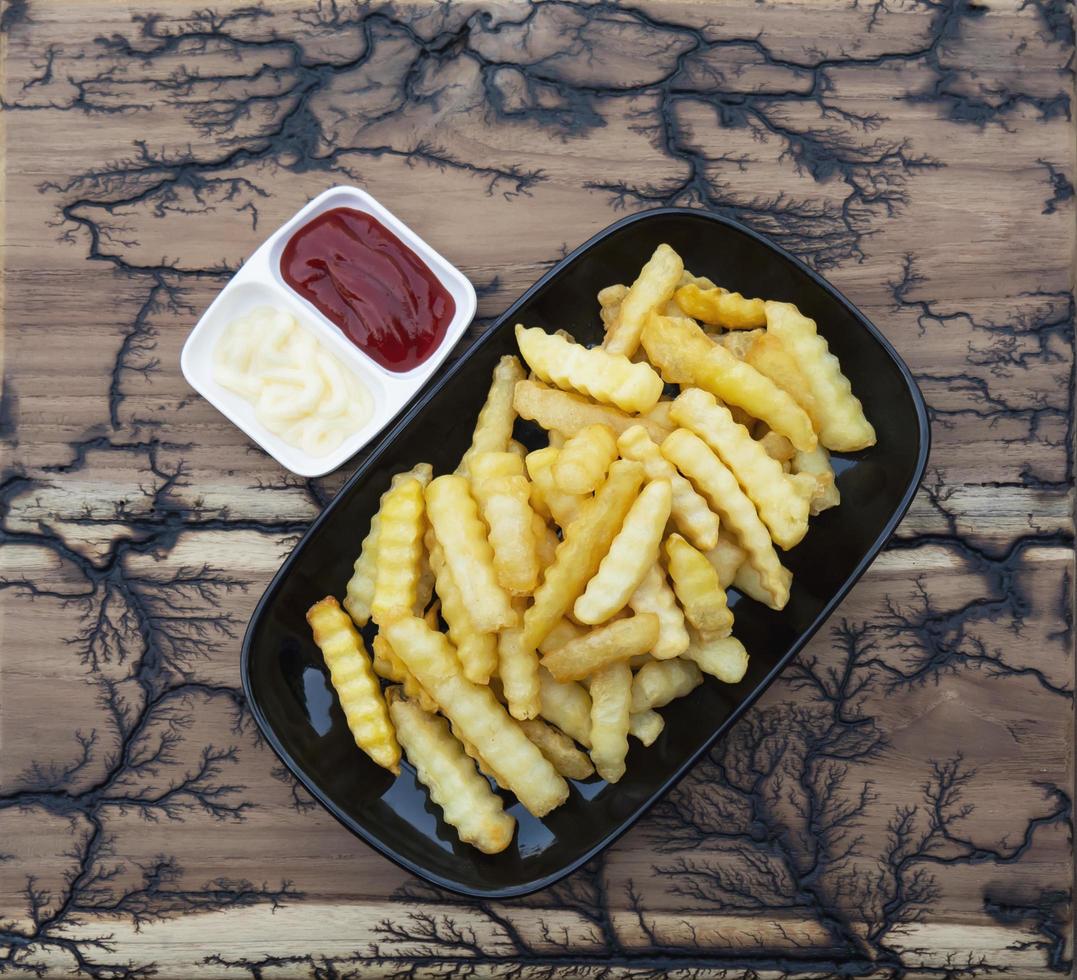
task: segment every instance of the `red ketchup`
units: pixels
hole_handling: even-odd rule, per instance
[[[287,284],[336,324],[356,346],[383,367],[394,372],[406,372],[423,363],[438,348],[455,313],[455,303],[449,292],[420,258],[372,215],[349,208],[336,208],[320,214],[293,234],[282,253],[280,271]]]

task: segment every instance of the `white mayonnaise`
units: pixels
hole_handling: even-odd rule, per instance
[[[321,346],[313,334],[288,313],[269,306],[260,306],[226,325],[213,351],[215,381],[253,404],[258,421],[286,442],[312,456],[326,456],[369,421],[374,411],[371,395],[354,374]]]

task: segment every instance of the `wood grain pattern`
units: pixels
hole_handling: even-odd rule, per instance
[[[4,160],[2,476],[0,480],[0,736],[0,972],[98,977],[605,976],[1045,976],[1072,972],[1074,203],[1073,10],[1061,0],[896,0],[802,3],[532,0],[484,4],[217,3],[8,0],[2,7]],[[895,540],[799,663],[674,795],[605,857],[542,895],[497,905],[453,898],[409,880],[314,807],[256,738],[238,687],[237,640],[257,597],[291,544],[347,474],[309,482],[285,475],[183,384],[177,353],[196,315],[265,233],[331,182],[361,181],[474,279],[485,318],[496,314],[560,254],[628,210],[669,202],[711,208],[750,223],[828,274],[894,341],[918,377],[932,410],[934,445],[928,481]]]

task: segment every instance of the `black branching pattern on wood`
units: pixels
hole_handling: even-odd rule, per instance
[[[10,51],[28,52],[26,77],[9,79],[0,108],[15,117],[84,114],[102,122],[168,113],[191,131],[191,145],[167,150],[142,140],[40,187],[60,237],[129,296],[98,416],[51,461],[34,463],[19,441],[19,400],[6,385],[0,427],[11,465],[0,477],[0,545],[31,559],[5,565],[0,595],[64,615],[70,672],[85,679],[95,699],[64,748],[50,746],[21,773],[4,773],[0,813],[47,827],[67,870],[54,884],[26,875],[19,907],[0,910],[0,972],[70,973],[108,980],[153,976],[160,964],[132,960],[113,932],[195,913],[302,904],[306,899],[289,880],[191,879],[175,854],[133,859],[132,822],[242,823],[260,802],[240,779],[244,764],[282,780],[285,803],[318,820],[315,804],[259,746],[237,678],[225,684],[204,667],[234,653],[240,628],[228,596],[261,589],[262,578],[172,556],[183,544],[213,536],[252,533],[285,552],[307,519],[253,517],[199,497],[191,472],[196,448],[168,438],[168,421],[139,408],[138,387],[175,368],[158,351],[160,324],[197,313],[193,293],[225,282],[240,256],[201,262],[145,254],[130,223],[137,212],[164,223],[229,210],[256,229],[276,181],[291,174],[357,181],[375,163],[459,176],[506,208],[520,207],[554,178],[527,162],[526,139],[574,145],[618,124],[657,165],[580,176],[580,184],[611,206],[697,205],[745,221],[822,270],[867,260],[869,242],[944,162],[851,94],[848,78],[874,75],[903,113],[1007,136],[1019,120],[1044,125],[1071,118],[1073,12],[1061,0],[1027,0],[1021,9],[1024,38],[1057,54],[1057,85],[1027,84],[1018,70],[985,79],[978,35],[992,11],[971,0],[853,3],[848,16],[870,53],[789,51],[776,42],[781,16],[759,6],[760,30],[747,32],[656,4],[533,0],[485,9],[443,4],[414,7],[319,0],[290,15],[258,3],[170,18],[149,9],[123,30],[38,45],[35,0],[7,0],[0,21]],[[1045,612],[1029,555],[1072,547],[1065,532],[1029,533],[989,547],[963,527],[942,455],[923,495],[936,530],[897,538],[895,551],[939,551],[971,583],[960,599],[932,586],[931,573],[878,599],[866,621],[835,625],[631,837],[657,854],[647,880],[619,877],[614,852],[541,894],[507,904],[458,898],[411,880],[396,891],[372,934],[347,954],[207,951],[202,965],[225,975],[512,977],[922,976],[964,978],[1004,971],[988,952],[940,956],[918,946],[917,931],[944,902],[947,872],[990,865],[1004,882],[1046,841],[1072,837],[1072,802],[1063,786],[1027,780],[1027,807],[998,835],[978,830],[976,797],[989,779],[953,745],[924,753],[919,782],[896,804],[873,773],[896,752],[883,707],[932,685],[963,683],[1037,694],[1061,713],[1073,702],[1073,681],[997,638],[1002,624],[1015,639],[1045,619],[1057,624],[1044,643],[1072,649],[1072,579],[1065,570]],[[926,346],[955,330],[969,343],[962,370],[919,369],[937,433],[970,426],[1018,461],[1011,487],[1064,495],[1073,481],[1074,299],[1053,285],[1031,283],[1004,316],[952,307],[933,297],[930,278],[910,254],[889,286],[894,314],[909,317]],[[1073,898],[1064,882],[1032,890],[994,884],[983,892],[983,919],[1020,935],[1011,948],[1060,973],[1073,968],[1066,940]],[[502,152],[471,160],[447,138],[413,137],[412,115],[452,109],[486,127]],[[113,466],[139,474],[117,499],[41,517],[67,484]],[[294,479],[269,465],[248,490],[264,500],[299,500],[311,516],[330,500],[337,481]],[[1073,179],[1058,156],[1027,161],[1043,189],[1042,222],[1074,211]],[[779,168],[782,192],[754,193],[742,178],[758,165]],[[482,319],[505,301],[501,277],[479,284]],[[1064,383],[1023,387],[1013,379],[1053,364]],[[198,723],[224,710],[228,739],[206,743]]]

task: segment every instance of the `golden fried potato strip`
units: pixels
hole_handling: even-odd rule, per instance
[[[705,556],[678,534],[674,533],[666,541],[666,549],[669,571],[675,593],[683,608],[686,620],[698,629],[727,635],[733,626],[733,614],[728,608],[726,595],[719,582],[717,571]]]
[[[525,378],[525,371],[519,360],[514,355],[504,355],[494,369],[490,388],[485,402],[479,413],[469,449],[464,454],[457,469],[458,474],[468,475],[470,460],[476,453],[509,450],[512,439],[512,430],[516,415],[513,405],[514,385]]]
[[[658,712],[650,710],[630,714],[629,734],[636,738],[645,746],[650,746],[656,741],[664,728],[664,720]]]
[[[685,320],[652,315],[644,329],[643,343],[648,355],[667,381],[683,385],[694,385],[712,393],[725,403],[740,406],[753,416],[763,420],[774,430],[788,437],[798,449],[811,450],[818,442],[808,416],[791,396],[753,368],[707,337],[702,330]]]
[[[609,467],[617,456],[617,442],[613,431],[605,424],[588,425],[566,441],[552,465],[553,477],[559,489],[565,493],[579,495],[592,493],[604,480]]]
[[[454,579],[445,559],[444,552],[432,529],[426,533],[426,544],[436,583],[435,588],[441,602],[441,614],[448,628],[449,637],[457,651],[465,676],[474,683],[487,684],[498,665],[497,636],[492,633],[480,633],[471,619],[467,604]]]
[[[826,449],[820,446],[810,453],[797,452],[792,459],[792,469],[795,474],[809,476],[815,481],[810,501],[810,513],[814,516],[829,508],[840,505],[840,494],[835,481],[835,475]]]
[[[540,712],[540,689],[538,675],[539,659],[535,648],[526,644],[522,625],[502,630],[498,636],[498,672],[510,713],[516,720],[534,719]],[[518,598],[513,602],[517,615],[522,616],[526,603]]]
[[[663,390],[662,378],[646,363],[634,363],[625,356],[609,352],[601,348],[588,348],[567,341],[540,328],[526,328],[518,323],[516,327],[516,339],[522,355],[536,375],[543,381],[554,383],[560,388],[578,392],[627,412],[646,412],[658,402]]]
[[[788,602],[791,573],[781,565],[768,532],[751,501],[742,491],[732,473],[699,437],[685,429],[678,429],[661,446],[662,452],[708,499],[712,507],[720,514],[724,527],[736,535],[739,543],[747,552],[749,562],[759,571],[768,599],[767,604],[779,610]]]
[[[520,722],[522,730],[565,779],[584,780],[594,773],[594,768],[588,756],[577,748],[572,739],[559,729],[537,718]]]
[[[524,380],[515,385],[514,405],[520,417],[534,421],[545,429],[554,431],[567,438],[579,432],[584,426],[597,423],[606,425],[619,434],[633,425],[642,424],[654,440],[660,442],[673,428],[643,416],[634,417],[609,406],[598,404],[580,396],[544,385],[534,381]]]
[[[633,714],[664,706],[677,698],[684,697],[702,683],[703,679],[700,668],[693,662],[677,658],[644,665],[635,675],[633,680],[631,710]]]
[[[732,585],[737,571],[747,559],[747,552],[730,536],[722,532],[715,547],[707,552],[706,556],[717,571],[720,585],[723,589],[727,589]]]
[[[523,474],[524,464],[521,458],[512,453],[480,453],[473,456],[470,466],[472,489],[488,529],[488,539],[493,550],[494,567],[500,584],[510,595],[529,595],[537,585],[540,574],[533,512],[531,505],[531,485]]]
[[[602,559],[598,570],[574,605],[574,614],[580,622],[592,625],[603,623],[625,607],[631,597],[657,560],[660,545],[670,513],[672,498],[671,484],[667,478],[648,482],[629,510],[622,526]]]
[[[693,631],[691,644],[682,657],[696,664],[702,671],[715,677],[725,683],[736,683],[743,679],[748,667],[748,654],[740,640],[734,636],[718,637],[699,634]]]
[[[428,711],[437,711],[437,705],[422,688],[414,676],[392,650],[391,646],[385,636],[379,632],[374,637],[371,645],[373,670],[380,678],[402,685],[406,696],[415,701]]]
[[[658,246],[621,301],[617,317],[609,328],[604,345],[609,352],[630,357],[636,353],[647,316],[656,309],[662,307],[671,299],[684,273],[683,261],[673,248],[663,243]]]
[[[471,494],[468,481],[460,476],[449,475],[435,478],[426,489],[427,513],[454,581],[468,603],[468,614],[478,632],[488,633],[516,625],[517,618],[506,593],[497,580],[492,549],[487,540],[485,526],[479,516],[477,504]]]
[[[306,615],[315,642],[321,651],[350,730],[358,747],[375,762],[395,774],[399,774],[400,750],[382,693],[363,642],[352,621],[334,597],[329,596],[312,605]]]
[[[819,422],[819,442],[830,451],[854,452],[876,444],[876,432],[866,418],[860,401],[852,392],[850,381],[842,372],[838,358],[831,353],[825,339],[818,334],[815,321],[802,315],[793,304],[767,301],[766,308],[768,330],[794,358],[807,381],[815,401]],[[790,437],[799,450],[808,451],[815,447],[801,444]],[[780,426],[772,425],[779,432]]]
[[[591,758],[599,775],[608,782],[615,783],[624,775],[628,744],[627,738],[630,725],[630,709],[632,694],[632,673],[627,663],[622,661],[608,665],[591,679],[590,694],[592,700],[591,719]]]
[[[536,512],[549,516],[562,528],[566,527],[577,518],[586,498],[582,495],[567,493],[557,485],[553,468],[562,450],[550,446],[529,453],[525,460],[528,472],[532,482],[531,489],[532,503]]]
[[[393,614],[414,611],[418,601],[423,552],[422,540],[426,524],[423,485],[417,480],[410,477],[391,489],[380,511],[381,518],[376,561],[375,591],[371,607],[371,615],[376,623]]]
[[[353,574],[346,587],[346,596],[343,605],[357,626],[363,626],[369,623],[376,582],[378,540],[380,536],[381,509],[393,488],[408,478],[415,478],[425,487],[432,479],[432,466],[427,463],[419,463],[409,471],[394,475],[389,489],[382,494],[379,503],[379,509],[372,518],[368,533],[361,544],[360,553],[353,564]]]
[[[535,649],[557,622],[566,614],[598,567],[636,497],[643,479],[643,468],[636,462],[618,460],[611,466],[607,480],[581,510],[580,515],[564,529],[564,537],[557,550],[554,564],[547,568],[544,579],[534,594],[534,604],[525,612],[524,622],[527,646]]]
[[[816,432],[820,432],[821,422],[816,401],[807,378],[795,360],[777,337],[765,331],[759,331],[743,355],[745,361],[788,393],[804,410],[809,417]]]
[[[591,699],[586,689],[577,682],[557,682],[545,668],[540,666],[539,673],[541,706],[540,713],[543,718],[564,732],[585,748],[590,748],[590,725]]]
[[[741,487],[755,505],[774,542],[787,551],[802,540],[808,529],[809,503],[814,481],[802,482],[785,474],[780,463],[767,454],[762,445],[754,440],[745,427],[736,423],[725,406],[718,404],[713,395],[698,388],[690,388],[681,393],[675,402],[672,414],[674,421],[698,435],[720,458],[733,473]]]
[[[671,514],[674,523],[690,542],[703,550],[709,550],[717,544],[719,529],[719,518],[710,508],[707,502],[677,470],[662,455],[657,444],[650,438],[641,426],[634,426],[621,434],[618,440],[618,448],[623,458],[635,460],[643,465],[648,479],[653,481],[663,479],[670,481],[672,491]]]
[[[509,788],[532,814],[541,817],[563,803],[568,795],[568,785],[496,699],[489,688],[473,684],[460,673],[452,647],[445,635],[431,630],[421,619],[407,616],[390,621],[383,627],[393,648],[426,690],[437,702],[442,712],[492,767],[500,783]]]
[[[666,660],[680,655],[688,647],[689,637],[685,624],[683,613],[669,584],[662,566],[656,561],[650,568],[630,598],[628,604],[635,614],[652,613],[658,617],[659,627],[658,639],[650,652],[652,657],[659,660]]]
[[[686,284],[676,289],[675,298],[678,306],[686,313],[695,319],[730,330],[739,330],[764,327],[767,323],[763,299],[747,299],[737,292],[730,292],[719,287],[705,289],[695,284]]]
[[[453,737],[445,720],[401,696],[393,687],[389,693],[389,711],[401,745],[419,780],[428,789],[431,800],[441,808],[445,821],[455,828],[461,840],[488,854],[496,854],[508,847],[515,831],[516,820],[505,812],[501,798],[492,791],[486,779],[481,776],[457,739]]]
[[[626,618],[618,619],[596,628],[576,639],[571,640],[542,658],[542,664],[557,681],[579,680],[597,673],[612,663],[624,661],[636,655],[649,652],[658,640],[658,618],[654,614],[644,613]]]

